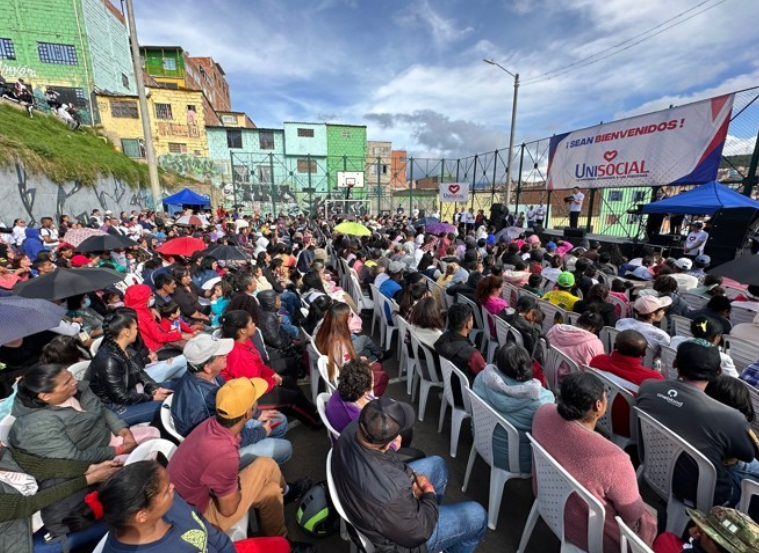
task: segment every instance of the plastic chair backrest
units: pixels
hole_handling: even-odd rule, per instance
[[[495,319],[500,317],[495,316],[490,313],[483,305],[480,308],[483,321],[483,327],[486,338],[490,341],[497,341],[497,332],[496,335],[491,334],[491,322],[493,327],[495,327]]]
[[[464,392],[469,396],[474,432],[474,446],[478,453],[491,468],[495,466],[493,443],[493,436],[497,427],[503,428],[507,435],[508,443],[508,472],[520,474],[519,452],[520,444],[519,432],[509,422],[469,388]]]
[[[691,310],[699,310],[705,307],[708,302],[708,298],[694,294],[686,292],[679,295],[686,303]]]
[[[749,393],[755,413],[759,413],[759,390],[746,381],[740,380],[743,384],[745,384],[749,390]],[[755,433],[759,433],[759,416],[756,416],[754,422],[750,424],[752,428]]]
[[[607,354],[611,354],[613,350],[615,340],[620,331],[613,327],[604,326],[600,332],[599,337],[602,343]]]
[[[77,382],[82,381],[84,378],[91,361],[82,361],[75,363],[68,367],[69,372],[71,372],[74,378]]]
[[[454,409],[462,409],[471,415],[472,409],[469,397],[466,391],[470,389],[469,381],[465,374],[453,364],[450,360],[440,357],[440,365],[443,379],[444,389],[444,395],[447,402]]]
[[[340,433],[331,424],[326,414],[326,406],[331,396],[331,393],[326,392],[318,394],[316,404],[320,418],[326,429],[328,435],[333,441],[340,437]]]
[[[331,463],[333,452],[333,450],[330,450],[327,456],[326,463],[326,477],[329,494],[336,509],[339,515],[346,523],[350,524],[350,521],[342,504],[333,478]],[[375,549],[367,537],[353,527],[357,534],[366,553],[374,553]]]
[[[329,379],[328,374],[329,364],[329,360],[327,356],[321,355],[317,360],[317,365],[319,373],[327,388],[330,393],[334,391],[337,387],[337,380],[339,376],[339,368],[335,367],[335,379]]]
[[[92,343],[90,347],[90,352],[93,357],[96,355],[103,341],[103,336],[96,338]]]
[[[716,470],[712,463],[698,450],[640,408],[635,407],[639,425],[639,454],[642,458],[643,468],[643,477],[652,489],[663,499],[668,502],[672,501],[672,484],[676,462],[682,453],[687,453],[698,466],[699,473],[695,507],[699,510],[706,512],[712,507],[716,482]]]
[[[674,331],[674,335],[684,336],[685,337],[690,338],[694,337],[691,331],[691,319],[673,314],[670,314],[669,317]]]
[[[434,383],[442,384],[439,356],[425,344],[420,341],[413,330],[409,329],[409,333],[411,341],[412,350],[419,369],[422,372],[424,379]]]
[[[381,294],[376,286],[373,283],[369,284],[370,295],[374,305],[374,311],[375,315],[381,315],[380,309],[381,311],[382,306],[380,298]]]
[[[528,437],[532,445],[533,453],[534,479],[536,480],[538,511],[543,519],[563,544],[565,540],[564,515],[568,498],[574,494],[584,501],[588,507],[588,546],[587,553],[603,553],[603,535],[605,516],[605,509],[598,499],[594,496],[571,475],[528,433]]]
[[[759,359],[759,345],[755,343],[739,338],[724,334],[723,338],[726,350],[732,359],[738,372],[742,372],[747,366],[755,362]]]
[[[484,328],[481,308],[473,301],[466,297],[461,294],[457,294],[457,302],[469,305],[473,312],[474,318],[474,328],[476,329],[483,330]]]
[[[740,302],[734,302],[732,305],[729,318],[733,326],[744,323],[752,323],[755,316],[756,316],[756,312],[748,309],[744,307],[740,306]]]
[[[546,362],[543,368],[548,384],[549,389],[557,393],[559,388],[559,371],[562,366],[566,366],[569,370],[569,374],[580,372],[580,369],[577,363],[560,350],[551,345],[548,349]]]
[[[105,547],[108,537],[109,533],[106,533],[94,549],[92,553],[102,553]]]
[[[677,371],[673,366],[677,351],[676,349],[669,346],[662,346],[660,352],[661,371],[665,378],[665,379],[672,380],[677,378]]]
[[[504,283],[503,288],[502,297],[508,302],[511,307],[515,306],[523,289],[520,288],[513,284],[509,283]]]
[[[165,430],[173,437],[181,443],[185,438],[177,430],[173,418],[171,410],[174,396],[172,393],[162,402],[160,413],[160,420]]]
[[[169,461],[178,447],[166,439],[153,439],[142,443],[131,452],[125,463],[127,465],[140,461],[147,460],[155,460],[158,453],[163,454]]]
[[[543,323],[543,329],[546,333],[555,323],[557,315],[561,316],[561,321],[565,323],[567,322],[567,315],[565,310],[553,304],[546,300],[541,299],[538,303],[545,316]]]
[[[619,319],[627,318],[628,314],[628,306],[624,301],[619,298],[615,296],[609,295],[606,301],[614,306],[619,309]]]
[[[496,329],[496,335],[500,347],[506,346],[510,341],[520,346],[524,345],[523,337],[520,332],[500,317],[494,317]]]
[[[577,326],[577,322],[581,315],[580,313],[571,312],[567,312],[567,317],[568,321],[565,321],[565,324],[568,324],[572,326]]]
[[[607,393],[608,407],[605,414],[597,422],[597,428],[602,434],[611,439],[615,443],[619,443],[612,438],[618,436],[614,431],[613,410],[612,408],[617,397],[621,396],[628,405],[630,426],[628,435],[619,437],[635,439],[637,424],[635,420],[633,408],[636,402],[635,398],[631,392],[609,377],[607,373],[598,369],[590,367],[585,367],[585,372],[590,372],[596,375],[603,383]]]
[[[621,517],[617,516],[614,518],[617,522],[620,530],[620,537],[621,553],[654,553],[652,549],[647,546],[643,540],[625,524]]]
[[[759,497],[759,482],[757,482],[748,478],[743,478],[741,486],[741,498],[737,510],[738,510],[748,515],[749,507],[753,498]]]
[[[406,348],[405,351],[408,355],[413,355],[410,351],[410,341],[406,344],[406,339],[408,336],[409,329],[409,325],[408,321],[399,314],[396,314],[395,319],[397,325],[399,330],[399,343],[401,344],[401,348]]]
[[[16,417],[12,415],[6,415],[0,422],[0,442],[5,446],[9,446],[8,439],[9,434],[12,427],[16,419]]]

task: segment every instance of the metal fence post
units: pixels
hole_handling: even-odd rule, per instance
[[[230,165],[232,180],[233,191],[234,203],[235,206],[239,205],[238,194],[238,185],[236,177],[235,179],[234,160],[234,152],[230,151]],[[237,209],[236,206],[232,208]]]
[[[377,215],[381,214],[381,189],[382,191],[381,182],[382,167],[381,164],[381,157],[378,156],[377,159]]]
[[[520,159],[518,172],[519,170],[517,185],[515,213],[518,217],[521,190],[523,166],[525,145],[524,142],[521,146]]]
[[[757,182],[756,170],[759,163],[759,132],[757,138],[750,162],[748,175],[744,180],[744,186],[743,193],[745,196],[750,197]]]
[[[491,190],[491,207],[494,202],[495,191],[497,175],[497,168],[498,150],[496,149],[494,153],[493,162],[493,174]]]
[[[588,210],[586,226],[586,232],[591,234],[592,230],[592,226],[593,206],[596,194],[596,189],[591,187],[590,192],[590,198],[588,204]]]
[[[472,192],[471,209],[474,209],[475,205],[476,187],[477,171],[477,167],[478,155],[474,155],[474,160],[472,180]]]
[[[413,200],[413,187],[414,159],[409,157],[410,166],[409,185],[409,214],[411,214],[413,210],[412,204]]]
[[[311,158],[310,154],[307,154],[307,164],[308,170],[307,177],[309,193],[309,201],[310,205],[308,210],[313,218],[315,214],[313,194],[312,175],[310,170],[311,168]]]
[[[276,202],[276,192],[274,182],[274,168],[273,153],[269,153],[269,164],[271,184],[272,204],[272,208],[274,217],[276,218],[278,214],[277,215]]]
[[[544,223],[544,228],[546,229],[550,228],[551,214],[551,207],[552,190],[548,190],[546,205],[546,215]]]

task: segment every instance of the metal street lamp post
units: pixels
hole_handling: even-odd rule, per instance
[[[519,73],[512,73],[498,63],[491,59],[484,59],[483,61],[499,68],[514,78],[514,89],[512,111],[509,147],[506,174],[507,172],[507,179],[504,196],[504,205],[509,208],[511,197],[511,173],[516,123],[517,105],[519,85]]]

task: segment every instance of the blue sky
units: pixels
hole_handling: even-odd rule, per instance
[[[395,148],[405,148],[417,156],[456,157],[507,147],[513,83],[511,77],[481,60],[491,57],[526,80],[567,65],[631,38],[704,0],[309,0],[135,0],[140,43],[181,45],[193,55],[214,57],[224,68],[231,87],[233,109],[247,112],[259,127],[279,127],[285,120],[339,122],[368,125],[369,140],[391,140]],[[531,140],[589,125],[749,87],[759,85],[759,60],[756,56],[759,3],[755,0],[728,0],[709,11],[620,54],[584,68],[520,89],[516,141]],[[748,149],[753,143],[756,128],[730,139]],[[710,0],[705,7],[722,1]]]

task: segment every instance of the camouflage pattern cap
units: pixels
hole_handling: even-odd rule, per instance
[[[754,553],[759,550],[759,524],[755,523],[746,515],[733,509],[718,506],[712,508],[708,514],[692,509],[687,509],[688,514],[698,527],[715,542],[731,553]]]

